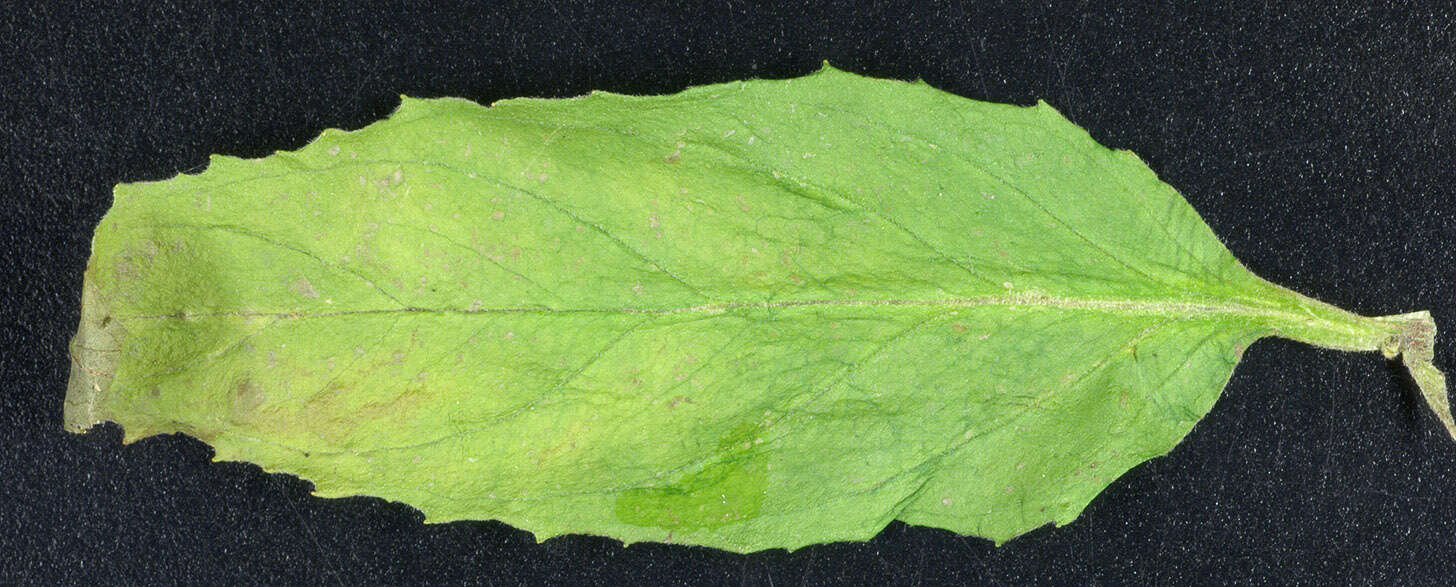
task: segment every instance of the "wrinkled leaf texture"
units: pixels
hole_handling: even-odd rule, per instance
[[[1266,282],[1240,266],[1185,201],[1132,153],[1105,149],[1046,104],[1024,107],[967,100],[923,84],[867,78],[827,67],[804,78],[707,85],[667,96],[637,97],[598,92],[572,99],[512,99],[486,107],[465,100],[405,98],[393,116],[354,132],[329,130],[305,148],[254,160],[215,156],[205,171],[156,182],[122,184],[95,234],[64,417],[73,431],[110,419],[123,425],[127,440],[180,431],[213,445],[217,459],[247,461],[313,481],[320,496],[372,495],[411,504],[433,521],[495,518],[545,537],[577,532],[747,551],[870,538],[893,519],[1003,541],[1048,523],[1067,524],[1110,482],[1138,463],[1169,451],[1210,408],[1246,346],[1273,334],[1338,349],[1402,353],[1438,413],[1449,422],[1443,378],[1430,363],[1434,326],[1426,313],[1362,318]]]

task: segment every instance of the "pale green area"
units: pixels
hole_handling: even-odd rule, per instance
[[[433,521],[498,519],[546,538],[567,532],[693,544],[743,551],[869,538],[894,519],[1003,541],[1047,523],[1067,524],[1115,477],[1174,446],[1211,407],[1245,347],[1262,336],[1279,335],[1333,348],[1402,353],[1446,421],[1444,382],[1430,362],[1434,327],[1426,313],[1365,319],[1267,283],[1242,268],[1179,195],[1130,152],[1107,150],[1044,103],[1028,108],[968,100],[916,83],[865,78],[827,67],[805,78],[710,85],[656,98],[597,93],[568,100],[517,99],[486,107],[458,99],[406,99],[392,117],[352,133],[329,130],[308,146],[255,161],[215,156],[206,172],[120,186],[95,235],[65,412],[71,431],[108,419],[123,425],[127,439],[180,431],[213,444],[218,460],[242,460],[309,479],[323,496],[372,495],[409,503]]]

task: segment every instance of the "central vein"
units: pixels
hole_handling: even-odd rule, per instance
[[[435,308],[408,306],[391,308],[327,311],[251,311],[179,312],[163,314],[116,316],[123,320],[166,319],[185,319],[215,317],[269,317],[296,319],[377,314],[424,313],[465,315],[492,314],[648,314],[721,313],[738,309],[784,309],[806,307],[857,307],[890,306],[963,308],[994,307],[1038,307],[1096,311],[1118,314],[1188,317],[1204,317],[1214,315],[1236,315],[1256,317],[1291,317],[1288,310],[1226,302],[1216,303],[1107,299],[1062,298],[1036,294],[1016,294],[1012,295],[925,299],[818,299],[763,301],[731,301],[659,308],[645,307],[566,308],[522,306],[510,307]]]

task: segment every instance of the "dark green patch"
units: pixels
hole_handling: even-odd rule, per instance
[[[624,523],[676,530],[689,530],[719,527],[757,516],[764,497],[767,480],[767,467],[763,459],[748,455],[741,459],[715,463],[671,486],[633,489],[623,493],[617,500],[613,514]]]
[[[745,422],[722,435],[717,442],[717,452],[727,456],[697,472],[686,476],[670,486],[632,489],[623,493],[616,502],[614,513],[619,520],[632,525],[658,527],[673,530],[688,530],[719,527],[756,516],[766,493],[767,475],[766,455],[753,450],[763,429],[759,424]]]

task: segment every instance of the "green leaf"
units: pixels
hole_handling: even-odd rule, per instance
[[[546,537],[570,533],[706,545],[740,552],[871,537],[893,519],[1003,541],[1048,523],[1067,524],[1110,482],[1138,463],[1169,451],[1211,407],[1244,349],[1261,336],[1282,336],[1330,348],[1400,355],[1450,431],[1443,376],[1431,363],[1435,328],[1427,312],[1366,319],[1268,283],[1241,267],[1182,198],[1130,152],[1107,150],[1044,103],[1028,108],[968,100],[916,83],[865,78],[826,67],[802,79],[715,84],[655,98],[598,93],[566,100],[516,99],[485,107],[461,99],[406,99],[392,117],[352,133],[330,130],[303,149],[254,160],[215,156],[204,173],[116,187],[114,205],[96,229],[64,418],[74,432],[108,419],[124,426],[127,440],[179,431],[211,443],[219,460],[244,460],[309,479],[323,496],[372,495],[411,504],[433,521],[497,519]]]

